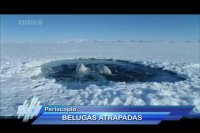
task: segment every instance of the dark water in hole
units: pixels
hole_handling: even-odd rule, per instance
[[[184,78],[179,76],[175,73],[170,71],[164,70],[161,69],[163,68],[153,68],[139,64],[121,60],[114,60],[108,59],[110,60],[102,59],[79,59],[75,60],[62,60],[48,63],[44,65],[42,69],[42,73],[46,78],[55,79],[56,81],[57,82],[69,87],[70,88],[84,88],[91,84],[102,85],[109,85],[109,83],[114,82],[128,82],[126,83],[137,82],[176,82],[181,81],[186,79]],[[111,70],[112,74],[103,74],[96,72],[96,69],[99,64],[102,64],[106,66]],[[85,66],[91,70],[83,74],[77,73],[76,68],[79,63],[85,64]]]

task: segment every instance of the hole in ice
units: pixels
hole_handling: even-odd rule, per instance
[[[95,59],[91,58],[93,59],[79,59],[59,60],[48,63],[42,66],[42,73],[46,78],[53,79],[57,82],[72,89],[77,89],[84,88],[91,84],[102,85],[109,85],[110,83],[117,82],[128,82],[126,83],[137,82],[176,82],[181,81],[186,79],[184,78],[179,76],[175,73],[170,71],[164,70],[161,68],[153,68],[139,64],[127,61],[122,60],[102,59]]]

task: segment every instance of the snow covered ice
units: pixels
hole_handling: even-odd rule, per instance
[[[200,112],[200,81],[199,42],[191,43],[177,42],[173,43],[165,42],[154,43],[120,42],[117,43],[113,42],[79,42],[77,43],[69,44],[63,43],[45,43],[41,44],[23,43],[13,43],[1,44],[1,67],[0,71],[1,77],[0,83],[1,87],[1,116],[9,116],[16,115],[18,105],[22,104],[26,99],[30,99],[34,96],[37,96],[41,102],[41,105],[122,105],[126,106],[131,105],[180,105],[195,105],[194,112]],[[108,85],[95,84],[95,82],[87,82],[82,86],[80,88],[80,83],[62,84],[58,82],[53,78],[46,78],[43,70],[44,66],[48,64],[46,68],[51,69],[55,66],[59,66],[64,60],[68,60],[81,59],[108,59],[129,61],[130,62],[139,64],[153,68],[161,68],[164,70],[172,72],[185,79],[177,82],[113,82]],[[111,75],[115,72],[106,64],[99,66],[98,72],[108,74],[107,76]],[[87,72],[92,70],[85,63],[76,65],[76,72]]]

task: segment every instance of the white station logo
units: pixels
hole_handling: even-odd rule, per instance
[[[23,122],[27,122],[29,119],[33,119],[33,117],[38,115],[42,107],[40,104],[40,101],[37,100],[39,99],[35,96],[34,96],[31,101],[29,105],[28,100],[25,100],[23,104],[23,105],[18,106],[17,115],[18,115],[18,119],[22,118],[21,117],[23,118]]]

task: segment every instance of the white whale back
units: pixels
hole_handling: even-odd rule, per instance
[[[76,68],[76,72],[81,73],[87,73],[89,71],[89,67],[88,69],[84,64],[80,63],[81,64],[78,64]]]
[[[112,74],[111,70],[106,66],[101,64],[100,63],[97,67],[97,72],[101,74],[107,74],[108,75]]]

